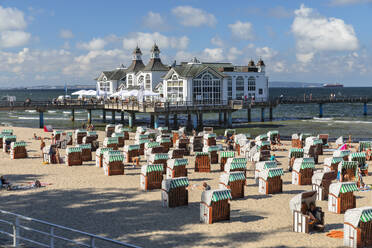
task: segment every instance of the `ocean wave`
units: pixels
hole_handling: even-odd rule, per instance
[[[34,110],[25,110],[25,112],[32,113],[36,113],[38,111]]]
[[[71,114],[71,111],[63,111],[63,114]]]
[[[49,110],[46,112],[51,113],[56,113],[58,111],[53,110]]]
[[[324,121],[330,121],[334,119],[332,118],[323,118],[313,117],[313,120]]]
[[[347,123],[362,124],[372,124],[372,122],[370,121],[348,121],[336,120],[333,122],[338,123]]]

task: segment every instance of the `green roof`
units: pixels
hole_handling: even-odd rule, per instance
[[[236,181],[244,180],[246,179],[244,173],[231,173],[229,176],[229,182]]]
[[[303,161],[301,165],[301,169],[311,168],[315,168],[315,164],[312,160],[312,162],[308,161],[310,162],[306,161]]]
[[[13,129],[5,129],[1,131],[1,134],[12,134],[13,133]]]
[[[206,136],[209,138],[216,138],[216,134],[214,133],[210,133]]]
[[[368,209],[363,211],[361,216],[360,219],[361,221],[365,223],[366,222],[368,222],[372,220],[372,209]]]
[[[231,158],[235,157],[235,152],[233,151],[221,151],[220,153],[220,157],[223,158]]]
[[[315,139],[313,142],[314,145],[321,144],[323,144],[323,141],[320,139]]]
[[[129,145],[128,147],[128,151],[137,150],[141,149],[140,148],[140,146],[138,145]]]
[[[96,136],[97,134],[97,132],[93,131],[88,131],[87,134],[89,136]]]
[[[183,187],[187,187],[189,184],[189,182],[187,178],[186,177],[183,177],[179,178],[173,178],[170,183],[170,187],[171,189],[174,188]]]
[[[278,167],[276,162],[274,161],[265,161],[264,168],[265,169],[277,168]]]
[[[109,157],[111,155],[123,155],[122,151],[116,150],[109,150],[105,152],[108,152]]]
[[[232,161],[232,163],[247,163],[247,159],[245,158],[233,158]]]
[[[332,164],[342,162],[343,160],[343,158],[341,157],[333,157],[332,160],[331,164],[332,162]]]
[[[232,199],[231,192],[230,190],[225,190],[223,191],[214,191],[212,197],[212,201],[215,202],[228,199]]]
[[[140,134],[138,137],[139,140],[144,139],[148,139],[149,137],[149,135],[147,134]]]
[[[208,152],[218,151],[219,149],[219,147],[217,146],[209,146],[208,148]]]
[[[268,178],[270,178],[278,176],[282,176],[283,174],[283,169],[281,168],[272,168],[274,169],[270,169],[268,173]]]
[[[344,184],[341,186],[340,193],[344,193],[358,191],[358,187],[357,187],[356,183],[349,184],[348,182],[348,184]]]
[[[2,138],[5,140],[14,140],[15,142],[16,138],[16,135],[6,135]]]
[[[372,141],[360,141],[359,144],[359,151],[361,151],[372,148]]]
[[[118,137],[107,137],[105,138],[107,143],[108,144],[117,144],[118,142]]]
[[[366,156],[366,153],[364,152],[358,152],[356,153],[352,153],[350,154],[351,158],[351,159],[358,158],[364,158],[365,160]]]
[[[112,137],[124,137],[124,133],[119,133],[115,132],[117,133],[112,134]]]
[[[304,156],[304,149],[300,148],[291,148],[290,151],[290,155],[291,159],[292,157],[299,158]]]
[[[146,171],[147,173],[155,171],[162,171],[164,170],[164,166],[161,164],[150,164],[148,165],[147,166]]]

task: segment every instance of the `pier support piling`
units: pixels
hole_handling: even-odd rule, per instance
[[[319,103],[319,118],[322,118],[323,116],[323,104],[321,103]]]
[[[90,109],[86,110],[88,111],[88,119],[87,117],[88,121],[87,119],[88,124],[91,124],[92,122],[92,110]]]
[[[196,113],[193,117],[193,129],[197,129],[197,125],[198,121],[197,119],[197,115]]]
[[[154,127],[156,130],[159,126],[159,119],[158,115],[151,115],[154,119]]]
[[[124,111],[122,111],[121,114],[121,124],[125,125],[124,124],[125,122],[124,115]]]
[[[261,122],[264,122],[265,112],[265,108],[261,108]]]
[[[269,109],[269,120],[272,121],[273,119],[273,109],[271,106]]]
[[[106,123],[106,110],[103,110],[102,115],[103,122]]]
[[[232,112],[228,112],[228,127],[231,128],[232,126]]]
[[[223,113],[221,112],[219,112],[219,124],[222,124]]]
[[[114,124],[115,122],[115,111],[113,110],[111,114],[111,123]]]
[[[248,122],[251,122],[251,107],[248,107],[247,112],[247,116]]]
[[[165,126],[169,128],[169,114],[166,114],[165,117]]]
[[[363,115],[367,116],[367,102],[364,103],[364,108]]]
[[[42,128],[44,127],[44,112],[40,111],[39,114],[39,127]]]
[[[70,116],[71,121],[73,121],[74,123],[75,119],[75,111],[73,108],[71,111],[71,118]]]
[[[177,114],[174,114],[173,117],[173,125],[174,129],[177,129],[178,123],[178,118]]]
[[[155,115],[154,114],[150,114],[150,127],[152,128],[156,128],[155,125]]]
[[[133,128],[133,127],[135,124],[135,113],[133,112],[131,112],[129,116],[129,127],[132,128]]]
[[[198,127],[201,128],[203,127],[203,114],[201,111],[198,115]]]
[[[191,114],[188,114],[187,117],[187,123],[186,128],[188,131],[192,130],[193,127]]]
[[[224,126],[226,127],[228,123],[227,122],[227,112],[225,112],[223,113],[224,117]]]

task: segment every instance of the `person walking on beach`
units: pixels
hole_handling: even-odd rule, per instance
[[[40,139],[41,142],[40,147],[41,153],[41,157],[43,157],[43,150],[46,145],[43,138]]]

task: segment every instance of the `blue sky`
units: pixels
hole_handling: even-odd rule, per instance
[[[35,0],[31,1],[7,0],[0,2],[0,86],[11,86],[15,83],[25,85],[58,85],[80,83],[94,83],[93,79],[103,70],[110,70],[122,64],[129,66],[133,49],[137,43],[142,48],[144,62],[147,63],[150,49],[154,41],[158,43],[164,63],[187,61],[195,56],[204,61],[226,61],[241,65],[247,64],[250,59],[258,60],[261,56],[267,65],[267,73],[271,81],[332,82],[340,82],[350,86],[372,86],[372,34],[370,27],[372,20],[372,0],[273,1],[238,0],[223,4],[213,0],[127,1],[114,0],[100,1],[77,1],[67,0],[61,1]]]

